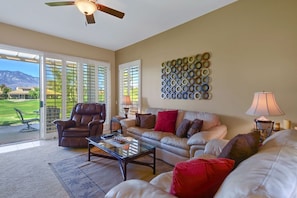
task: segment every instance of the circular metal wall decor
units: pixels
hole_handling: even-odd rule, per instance
[[[211,91],[210,80],[211,69],[210,68],[211,64],[210,60],[211,56],[210,52],[199,53],[199,54],[186,57],[181,57],[176,59],[164,61],[161,65],[161,99],[172,99],[195,100],[210,100],[212,96],[210,92]]]

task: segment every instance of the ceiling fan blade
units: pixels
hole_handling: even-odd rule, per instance
[[[125,14],[121,12],[105,6],[101,4],[97,4],[96,3],[97,7],[98,10],[109,14],[122,19],[123,18]]]
[[[90,24],[94,24],[95,22],[94,15],[93,14],[91,15],[85,15],[86,17],[87,23]]]
[[[62,6],[69,5],[73,5],[76,3],[73,1],[66,1],[62,2],[51,2],[45,3],[46,5],[51,6]]]

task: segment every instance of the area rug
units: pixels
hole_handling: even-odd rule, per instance
[[[103,158],[95,157],[91,157],[91,161],[87,161],[87,154],[83,154],[69,159],[65,159],[61,161],[54,163],[49,163],[49,164],[59,180],[71,198],[78,198],[85,197],[90,198],[95,197],[97,198],[104,197],[107,192],[114,186],[118,184],[123,181],[119,165],[117,160],[112,160]],[[156,160],[156,173],[154,176],[152,168],[144,166],[131,163],[127,165],[127,180],[132,179],[139,179],[149,181],[154,177],[159,174],[163,172],[171,171],[174,167],[160,160]],[[141,160],[153,160],[148,156],[141,158]]]

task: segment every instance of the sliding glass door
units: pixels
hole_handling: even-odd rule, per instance
[[[12,47],[8,47],[0,45],[0,145],[4,145],[17,142],[38,140],[40,136],[39,130],[40,128],[39,123],[39,108],[40,86],[40,77],[39,73],[40,67],[40,56],[39,52],[28,50],[24,50]]]
[[[41,137],[48,138],[56,137],[56,128],[52,121],[56,119],[67,119],[70,117],[73,106],[79,102],[87,102],[85,103],[96,102],[105,103],[107,106],[107,118],[109,118],[110,112],[110,107],[109,97],[110,68],[108,63],[79,59],[74,58],[76,57],[64,57],[58,58],[58,55],[46,55],[44,62],[44,89],[47,94],[43,98],[42,102],[44,109],[43,116],[44,114],[45,132]]]
[[[11,134],[12,128],[16,124],[25,126],[15,112],[14,108],[19,108],[26,114],[27,118],[38,118],[39,122],[34,123],[40,131],[35,132],[38,138],[45,139],[49,139],[57,137],[57,131],[53,121],[57,119],[62,119],[64,120],[69,118],[74,105],[79,102],[97,102],[106,104],[107,116],[105,127],[108,127],[110,112],[110,65],[109,63],[55,54],[51,54],[8,46],[0,45],[0,135],[1,138],[1,128],[4,132],[3,125],[10,127],[7,134]],[[18,82],[11,82],[18,78]],[[10,75],[4,79],[4,75]],[[19,130],[15,132],[21,134]]]

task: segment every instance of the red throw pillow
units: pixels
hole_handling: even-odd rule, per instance
[[[166,111],[158,112],[157,121],[157,122],[155,126],[155,131],[159,131],[175,133],[175,129],[176,121],[178,113],[178,110],[173,110],[171,111]]]
[[[171,186],[170,193],[180,198],[189,198],[193,197],[206,198],[212,198],[215,194],[226,177],[232,170],[234,165],[234,160],[223,158],[218,158],[216,159],[195,159],[183,162],[177,163],[173,171],[173,178]]]

